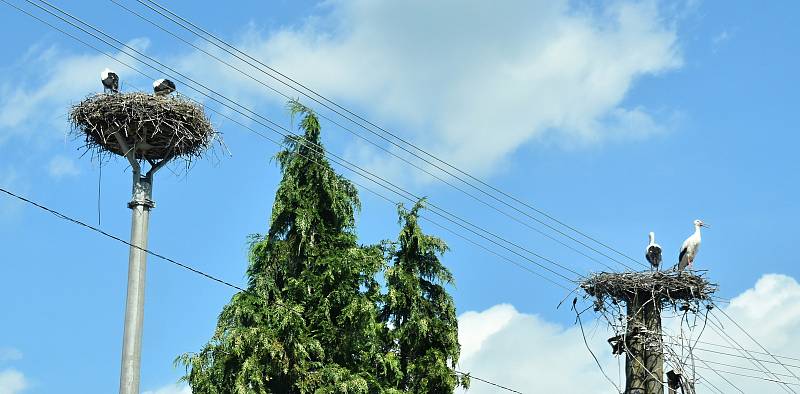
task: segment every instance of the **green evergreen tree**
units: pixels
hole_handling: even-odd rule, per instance
[[[458,325],[454,303],[443,285],[453,284],[453,276],[438,258],[449,249],[443,240],[424,234],[418,222],[420,209],[424,207],[424,200],[420,200],[411,210],[406,210],[402,205],[398,205],[399,224],[403,227],[399,235],[397,250],[392,253],[393,265],[386,270],[386,283],[388,288],[382,313],[382,320],[387,323],[388,339],[399,360],[399,373],[394,383],[399,391],[415,393],[452,393],[457,386],[469,387],[469,377],[456,375],[453,370],[459,358]]]
[[[332,169],[321,148],[320,124],[312,111],[296,102],[289,102],[291,112],[302,116],[300,126],[305,135],[286,139],[287,148],[275,155],[283,175],[276,194],[268,233],[251,240],[248,291],[236,294],[222,310],[213,336],[200,352],[181,355],[176,361],[184,365],[187,372],[183,379],[189,383],[194,393],[212,394],[242,393],[383,393],[385,377],[395,375],[399,365],[395,357],[380,341],[383,324],[378,318],[380,287],[374,277],[384,266],[383,250],[376,246],[364,247],[357,244],[354,215],[360,207],[356,189],[351,183]]]

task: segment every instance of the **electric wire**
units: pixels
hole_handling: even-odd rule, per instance
[[[736,321],[721,308],[715,308],[726,317],[742,332],[752,341],[758,345],[761,349],[769,355],[777,362],[781,365],[796,379],[800,382],[800,378],[794,372],[781,362],[771,353]]]
[[[710,342],[698,341],[698,343],[710,346],[725,348],[732,348],[732,347],[720,344]],[[781,355],[774,355],[775,357],[789,360],[800,361],[800,358]],[[750,353],[768,355],[768,353],[761,352],[750,349],[746,349]],[[800,365],[791,365],[793,366],[800,367]],[[761,361],[766,361],[765,359]],[[772,360],[768,362],[773,362]]]
[[[114,45],[59,15],[29,0],[26,1],[55,17],[134,59],[152,69],[163,73],[163,70],[126,52],[126,49],[167,69],[211,93],[207,93],[172,75],[167,75],[180,82],[191,89],[223,106],[234,111],[247,118],[266,127],[284,137],[291,135],[295,137],[299,136],[277,123],[247,108],[225,96],[151,57],[126,44],[95,27],[44,0],[38,0],[58,12],[106,37],[119,45]],[[429,201],[428,205],[431,212],[444,219],[512,253],[537,265],[546,270],[571,282],[572,279],[510,248],[497,242],[498,241],[524,251],[566,271],[581,277],[579,273],[561,264],[543,256],[527,248],[507,240],[448,211]],[[420,197],[373,173],[362,168],[334,153],[327,151],[332,161],[353,171],[365,174],[370,180],[410,201],[420,200]],[[246,111],[263,120],[256,119],[241,111]],[[216,96],[231,103],[233,106],[221,101]],[[287,134],[279,130],[284,130]]]
[[[161,254],[145,248],[133,244],[119,237],[109,233],[97,227],[93,226],[55,210],[1,187],[0,192],[52,214],[59,218],[88,229],[141,251],[150,255],[178,266],[184,269],[206,278],[239,291],[248,292],[246,289],[227,281],[197,269]],[[5,3],[7,0],[0,0]]]
[[[471,379],[474,379],[505,390],[511,392],[521,394],[523,393],[505,386],[500,385],[496,383],[480,378],[470,374],[471,373],[466,373],[456,370],[454,370],[455,373],[467,376]]]
[[[768,376],[773,375],[769,381],[781,384],[786,384],[790,383],[780,379],[779,376],[792,377],[789,375],[781,374],[777,374],[762,364],[763,362],[775,364],[783,364],[779,362],[759,359],[749,354],[754,351],[746,350],[740,346],[738,347],[721,345],[708,342],[698,341],[698,342],[720,347],[734,349],[740,352],[743,355],[739,355],[701,348],[693,347],[690,349],[695,350],[704,351],[747,360],[760,369],[741,367],[714,361],[700,359],[698,356],[694,359],[701,362],[706,361],[710,363],[721,364],[737,368],[741,368],[762,373]],[[709,327],[730,344],[734,343],[738,344],[735,340],[727,335],[724,335],[716,329],[715,324]],[[664,332],[662,335],[674,341],[671,345],[682,347],[688,347],[690,346],[678,343],[676,338]],[[785,391],[794,392],[792,389],[782,385]],[[785,366],[800,367],[793,365],[783,365]],[[668,345],[666,348],[669,349]]]
[[[153,1],[148,0],[148,4],[140,0],[136,0],[141,4],[205,41],[244,62],[284,85],[312,100],[367,131],[443,172],[482,193],[579,244],[631,270],[632,267],[573,237],[545,222],[525,212],[457,175],[424,158],[347,116],[340,111],[345,111],[390,135],[407,145],[440,163],[501,194],[535,211],[592,241],[642,266],[647,265],[622,253],[599,241],[520,200],[447,163],[435,156],[379,127],[320,95],[255,58],[222,40],[191,22]],[[265,68],[276,73],[298,85],[320,98],[318,99],[267,72]],[[371,144],[408,163],[405,159],[391,151],[384,149],[374,142],[366,140]],[[177,38],[175,34],[149,20],[147,21]],[[286,97],[283,93],[272,87],[267,87],[271,90]],[[188,26],[190,26],[202,32],[202,35]],[[415,165],[418,169],[426,171],[429,175],[433,174]],[[353,134],[352,130],[339,126]],[[477,200],[492,207],[488,202]],[[327,102],[340,109],[332,108]],[[182,37],[177,39],[186,42]],[[261,67],[252,63],[259,63]],[[478,199],[473,195],[469,195],[473,198]],[[539,229],[533,229],[541,233]],[[264,84],[262,80],[258,83]],[[465,192],[462,188],[458,190]]]
[[[672,365],[672,369],[682,371],[682,363],[679,356],[674,352],[674,350],[667,346],[664,347],[666,353],[664,353],[665,357],[665,362]],[[698,373],[693,369],[694,376],[698,377],[696,378],[695,383],[702,379],[705,383],[707,385],[716,392],[723,394],[725,394],[722,390],[717,387],[710,379],[704,377]],[[729,382],[734,388],[743,393],[741,390],[730,382]],[[678,362],[671,361],[670,362],[670,358],[675,358]],[[717,375],[726,380],[726,379],[717,373]]]
[[[709,360],[705,360],[707,363],[712,364],[724,366],[748,371],[752,371],[756,372],[763,373],[763,371],[754,368],[748,367],[732,364],[716,361]],[[778,377],[792,378],[793,376],[788,374],[780,373],[774,373],[775,376]]]
[[[719,350],[708,349],[704,347],[694,347],[693,349],[698,351],[716,354],[727,356],[735,358],[741,358],[743,359],[748,357],[741,356],[732,353],[717,351]],[[770,360],[758,359],[758,361],[773,364],[781,364],[777,362]],[[784,363],[785,366],[795,368],[800,368],[800,365]],[[671,345],[681,346],[685,346],[687,345],[682,345],[675,343],[671,343]]]
[[[774,373],[762,363],[751,355],[747,353],[747,351],[740,347],[734,347],[733,344],[740,345],[733,338],[722,336],[728,334],[720,333],[716,328],[716,323],[709,319],[706,323],[710,323],[709,328],[731,345],[731,347],[737,351],[742,355],[741,358],[745,359],[757,367],[759,372],[763,373],[768,376],[772,375],[773,379],[770,380],[778,383],[785,391],[794,393],[795,391],[790,387],[786,386],[780,378],[774,375]],[[662,333],[662,335],[674,341],[678,347],[688,347],[691,351],[695,350],[691,346],[685,345],[679,342],[678,338],[666,333]],[[698,357],[694,355],[694,360],[703,361],[708,361],[706,360],[702,360]],[[698,368],[696,365],[694,368]]]
[[[626,354],[626,358],[629,358],[637,361],[648,373],[655,378],[655,376],[642,364],[640,360],[632,355],[626,343],[622,342],[625,343],[624,349]],[[668,355],[675,352],[669,347],[665,345],[664,349],[666,350],[665,357],[665,361],[668,360]],[[707,384],[714,390],[723,393],[720,389],[713,384],[710,380],[706,379]],[[603,300],[604,306],[610,309],[614,309],[608,300]],[[701,379],[705,379],[703,376],[695,371],[693,371],[696,376]],[[662,336],[669,336],[668,334],[662,333]],[[700,360],[696,356],[695,359]],[[675,357],[679,359],[676,354]],[[739,388],[734,385],[734,387]]]
[[[731,371],[715,369],[710,367],[697,366],[696,368],[704,369],[708,369],[715,370],[721,373],[750,378],[766,381],[778,383],[782,385],[800,386],[798,383],[786,382],[779,380],[757,376],[739,373]]]
[[[269,300],[259,295],[227,281],[166,256],[146,248],[142,248],[108,232],[67,215],[61,212],[29,199],[4,188],[0,186],[0,192],[47,212],[57,217],[95,232],[152,256],[176,265],[183,269],[191,272],[246,294],[264,299],[265,301],[274,303],[284,308],[292,309],[276,300]],[[491,381],[474,376],[469,373],[465,373],[457,370],[452,370],[456,373],[469,376],[474,379],[508,391],[521,394],[522,393]],[[5,3],[5,0],[0,0]]]
[[[24,12],[30,16],[32,16],[37,19],[47,24],[52,27],[54,27],[54,26],[22,10],[17,7],[12,5],[12,8],[13,7],[18,9],[19,10]],[[767,352],[767,354],[769,354],[773,357],[777,357],[771,354],[772,353]],[[11,4],[5,1],[2,1],[5,3],[11,5]],[[153,68],[155,68],[149,65],[148,65],[149,67]],[[62,30],[58,29],[57,30],[64,32]],[[119,60],[117,59],[113,58],[115,59],[113,60]],[[106,44],[107,42],[104,41]],[[130,56],[129,54],[126,55]],[[76,26],[75,26],[76,28],[78,27]],[[760,343],[759,346],[761,346]],[[779,360],[778,363],[780,363]],[[120,51],[123,52],[125,51]],[[719,346],[721,345],[716,345]],[[61,19],[60,17],[59,19]],[[100,40],[102,41],[104,40]],[[108,45],[110,45],[109,43]],[[766,350],[765,348],[764,350]],[[202,92],[201,93],[202,95]],[[763,349],[763,346],[762,347]]]
[[[486,201],[472,193],[452,183],[441,176],[434,173],[374,142],[339,123],[322,113],[318,113],[319,116],[355,136],[375,146],[386,153],[397,158],[443,183],[457,190],[508,218],[573,251],[613,271],[612,267],[602,261],[597,259],[532,225]],[[189,41],[136,11],[115,0],[109,0],[114,4],[187,45],[234,70],[286,99],[292,100],[293,98],[247,72],[214,54]],[[231,54],[255,68],[258,68],[235,54]],[[629,269],[633,269],[632,267],[622,264]]]
[[[0,0],[4,3],[56,30],[100,53],[112,60],[148,78],[153,78],[137,68],[130,65],[108,53],[85,41],[24,10],[9,3],[5,0]],[[450,232],[491,253],[508,261],[518,267],[547,281],[559,287],[569,290],[567,287],[515,261],[510,259],[506,256],[502,255],[471,239],[464,236],[460,233],[440,224],[429,218],[421,217],[433,224]],[[283,144],[222,113],[211,108],[208,109],[248,129],[257,135],[278,145],[283,147]],[[360,187],[382,197],[396,205],[394,201],[361,184],[353,182]]]
[[[726,377],[721,374],[720,372],[713,368],[708,365],[705,361],[698,358],[697,361],[698,361],[704,365],[727,383],[728,384],[741,393],[744,394],[744,391],[742,390],[736,385]],[[694,367],[697,368],[697,366]]]
[[[673,356],[679,361],[678,364],[683,365],[679,357],[670,346],[664,346],[665,354],[664,352],[665,361],[668,361],[669,356]],[[693,365],[693,369],[692,371],[698,379],[705,379],[709,387],[721,393],[724,393],[709,380],[705,378],[695,370]],[[743,391],[727,379],[715,371],[716,374],[739,391],[743,393]],[[677,342],[677,338],[662,331],[661,335],[671,339]],[[603,301],[606,308],[614,309],[607,299]],[[630,352],[626,345],[625,347],[626,355],[631,356]],[[692,347],[678,343],[678,347],[688,347],[692,350]],[[702,362],[700,358],[695,356],[694,360]],[[641,363],[638,359],[634,358],[635,359]]]
[[[795,391],[779,378],[766,366],[741,346],[741,344],[732,337],[721,327],[716,324],[713,320],[709,320],[710,325],[709,327],[718,335],[732,346],[752,364],[768,376],[775,378],[770,380],[780,384],[785,391],[796,393]]]

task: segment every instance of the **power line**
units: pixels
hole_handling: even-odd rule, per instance
[[[666,351],[664,354],[665,362],[672,365],[672,370],[684,371],[682,366],[683,362],[674,350],[669,347],[665,346],[664,349]],[[716,392],[723,394],[726,394],[713,383],[709,379],[705,378],[695,371],[693,369],[693,379],[696,375],[695,384],[699,380],[703,378],[706,384]],[[740,389],[731,382],[730,382],[724,377],[715,371],[714,371],[716,375],[720,376],[724,381],[725,379],[728,383],[739,391],[742,392]],[[676,359],[678,361],[671,361],[670,358]]]
[[[474,379],[483,382],[510,392],[521,394],[523,393],[505,386],[500,385],[484,379],[475,376],[468,373],[463,372],[456,370],[454,370],[455,373],[467,376],[471,379]]]
[[[368,139],[334,120],[322,113],[318,113],[319,116],[329,121],[340,128],[373,145],[390,155],[395,157],[442,182],[503,215],[579,254],[613,271],[614,269],[605,263],[593,257],[532,225],[484,200],[456,185],[441,176],[434,173]],[[116,5],[173,37],[245,76],[286,99],[292,100],[293,98],[247,72],[214,54],[198,46],[132,9],[115,0],[109,0]],[[234,53],[233,55],[255,68],[258,68]]]
[[[40,2],[59,12],[115,42],[120,46],[112,44],[61,16],[29,0],[25,0],[38,8],[106,44],[122,52],[156,71],[163,72],[161,69],[126,52],[126,49],[161,66],[186,79],[205,90],[235,105],[232,106],[188,83],[184,84],[191,89],[229,109],[230,109],[284,137],[292,136],[296,138],[300,136],[271,120],[249,109],[221,94],[172,68],[105,33],[101,30],[62,10],[42,0]],[[524,251],[566,271],[570,272],[580,277],[579,273],[559,263],[545,257],[527,248],[507,240],[444,209],[429,201],[428,205],[432,213],[546,270],[572,283],[572,279],[565,276],[505,245],[499,243],[503,243]],[[328,151],[331,160],[340,165],[362,175],[382,187],[412,202],[419,200],[420,197],[373,173],[360,167],[338,155]],[[263,120],[257,119],[241,111],[246,111]],[[180,82],[184,82],[179,78],[172,77]]]
[[[108,233],[100,229],[68,216],[64,214],[2,188],[0,188],[1,192],[44,210],[60,218],[89,229],[122,243],[141,250],[146,253],[174,264],[180,267],[222,284],[250,295],[257,296],[238,286],[170,258],[132,244],[123,239]],[[105,52],[101,51],[97,48],[81,40],[16,6],[4,0],[0,0],[4,3],[75,39],[108,56]],[[521,394],[521,392],[480,377],[459,371],[453,370],[456,373],[469,376],[471,378],[490,385],[512,392]],[[514,263],[522,268],[534,274],[541,275],[522,266]],[[286,306],[276,300],[272,300],[278,305],[287,308]],[[135,70],[136,69],[120,61],[120,64],[121,63]],[[436,222],[426,219],[435,224]],[[119,61],[111,56],[113,60]],[[278,142],[270,139],[272,141],[279,144]],[[557,282],[552,283],[559,285]]]
[[[189,271],[239,291],[244,292],[248,292],[248,290],[212,275],[160,254],[133,244],[119,237],[109,233],[103,230],[50,208],[10,191],[4,188],[0,187],[0,192],[41,209],[54,215],[59,218],[88,229],[110,238],[155,257],[171,263]],[[5,3],[7,0],[0,0]]]
[[[213,92],[213,91],[209,89],[207,88],[205,89],[208,89],[208,90]],[[201,86],[202,86],[204,85],[198,84]],[[225,96],[219,95],[222,97],[223,97]],[[202,92],[199,93],[204,94]],[[152,67],[151,65],[150,67]],[[267,127],[269,127],[268,125]],[[62,18],[62,20],[63,20],[63,19]],[[105,41],[104,40],[104,42],[105,42]],[[106,43],[107,43],[107,42],[106,41]],[[148,66],[149,66],[149,65],[148,64]],[[237,112],[238,112],[238,111],[237,110]],[[252,118],[251,117],[251,119],[252,119]]]
[[[728,367],[751,371],[762,373],[763,373],[763,371],[753,368],[726,363],[716,361],[706,360],[705,361],[710,364],[714,364]],[[792,378],[792,375],[787,374],[775,373],[774,375],[777,377],[783,377]]]
[[[701,359],[695,355],[694,360],[703,363],[707,368],[712,370],[727,382],[735,387],[732,382],[717,373],[716,369],[707,364],[705,362],[753,371],[760,372],[769,376],[766,380],[777,383],[786,391],[791,392],[795,392],[792,388],[786,385],[791,383],[781,380],[780,376],[787,377],[791,377],[790,375],[780,374],[773,372],[763,364],[763,362],[775,364],[780,364],[782,363],[758,359],[750,354],[752,351],[745,349],[730,336],[721,332],[716,329],[716,324],[710,321],[713,325],[709,327],[724,339],[730,343],[735,343],[738,347],[715,344],[710,342],[696,341],[697,342],[720,347],[734,349],[743,355],[739,355],[684,345],[678,342],[676,338],[668,334],[664,333],[662,335],[674,341],[673,345],[680,347],[687,347],[693,350],[707,351],[715,353],[747,360],[757,367],[757,369],[742,367],[724,363]],[[665,347],[669,351],[670,347]]]
[[[248,290],[188,265],[148,249],[133,244],[119,237],[109,233],[101,229],[69,216],[61,212],[41,204],[1,187],[0,188],[2,193],[52,214],[57,217],[64,220],[90,230],[155,257],[173,264],[181,268],[246,294],[259,298],[290,310],[290,308],[276,300],[269,300]],[[474,379],[512,392],[521,394],[521,392],[517,391],[485,379],[480,378],[457,370],[452,370],[456,373],[469,376]],[[7,4],[5,0],[0,0]]]
[[[142,1],[138,0],[139,3],[198,37],[253,67],[273,79],[319,104],[367,131],[469,186],[482,193],[579,244],[603,256],[624,266],[629,269],[634,269],[626,264],[579,240],[503,200],[433,162],[422,157],[404,146],[400,145],[358,122],[340,111],[344,111],[390,135],[415,150],[489,188],[537,212],[571,230],[619,254],[640,265],[647,266],[641,262],[628,256],[560,221],[548,214],[508,194],[455,167],[431,154],[357,115],[303,85],[237,48],[166,8],[154,1],[148,0],[148,4]],[[439,177],[419,167],[391,151],[384,148],[372,141],[365,139],[369,143],[440,180],[501,213],[508,214],[492,205],[461,189]],[[196,46],[159,25],[121,5],[115,0],[110,0],[180,40],[196,48]],[[247,76],[280,95],[289,97],[281,92],[235,67],[231,67]],[[291,81],[316,96],[314,97],[268,72],[267,70],[274,72]],[[526,226],[560,243],[561,242],[533,227]],[[561,244],[595,261],[600,262],[563,243]],[[200,50],[221,62],[227,63],[204,50]],[[336,124],[355,135],[353,131],[336,123]],[[512,219],[519,221],[518,217]]]
[[[800,381],[800,377],[799,377],[791,370],[785,365],[781,362],[771,353],[758,341],[737,322],[729,315],[725,311],[720,308],[715,308],[726,317],[741,331],[750,339],[755,343],[765,352],[769,355],[777,362],[781,365],[796,379]]]
[[[153,78],[137,68],[118,59],[104,51],[74,35],[61,29],[42,19],[4,0],[0,0],[19,11],[56,30],[100,53],[112,60],[148,78]],[[472,243],[508,261],[524,270],[540,277],[564,289],[569,290],[566,286],[560,284],[547,277],[520,264],[508,258],[493,251],[471,239],[465,237],[459,233],[440,224],[429,218],[422,218],[425,219],[441,228],[443,228]],[[211,108],[208,109],[246,128],[255,134],[272,142],[279,146],[283,146],[283,144],[234,119]],[[356,182],[353,183],[359,186],[376,194],[376,192]],[[395,204],[395,202],[382,195],[378,194],[380,196]],[[257,122],[254,118],[248,118]],[[241,112],[233,108],[234,111]],[[357,174],[363,177],[365,175]]]
[[[735,347],[735,349],[753,364],[757,368],[765,372],[765,374],[770,375],[775,378],[774,381],[780,383],[784,383],[780,386],[785,390],[795,393],[797,392],[780,380],[771,370],[741,346],[741,344],[728,334],[723,328],[718,326],[713,320],[709,320],[710,328],[727,342]]]
[[[724,348],[732,348],[732,347],[724,345],[714,343],[710,342],[698,341],[698,343],[713,346]],[[780,358],[797,361],[800,361],[800,358],[793,357],[780,355],[774,355],[774,357]],[[745,349],[750,353],[768,355],[768,353],[761,352],[753,350]],[[763,361],[773,363],[777,363],[773,361],[762,360]],[[792,365],[798,367],[798,365]]]
[[[747,357],[726,352],[723,352],[702,347],[693,347],[693,351],[694,350],[711,353],[737,358],[741,358],[746,359]],[[774,361],[761,359],[756,359],[759,361],[772,364],[780,364]],[[800,368],[800,365],[796,365],[792,364],[784,363],[787,367]],[[671,343],[671,345],[681,346],[684,347],[688,347],[688,346],[675,343]],[[730,348],[729,346],[725,348]]]
[[[674,351],[669,346],[663,346],[666,352],[664,355],[665,361],[668,362],[670,358],[667,356],[672,356],[679,360],[678,364],[683,364],[680,359]],[[633,357],[626,344],[625,347],[626,357],[630,357],[635,360],[639,362],[642,367],[653,376],[652,372],[649,371],[637,358]],[[709,387],[717,391],[722,393],[723,392],[707,379],[706,380],[708,383]],[[608,300],[603,300],[604,306],[610,308],[608,309],[613,309],[613,307]],[[700,374],[695,371],[693,371],[695,375],[699,378],[703,378]],[[662,332],[661,336],[666,336],[675,339],[669,335]],[[732,386],[738,389],[739,388],[729,382]],[[701,361],[699,358],[695,357],[696,360]],[[723,379],[728,380],[723,377]]]
[[[735,345],[739,347],[730,347],[743,355],[739,357],[746,359],[759,369],[758,371],[776,378],[773,380],[777,383],[783,382],[774,373],[756,358],[754,357],[741,347],[742,346],[726,333],[718,331],[715,327],[717,327],[716,323],[712,320],[707,319],[707,323],[711,323],[710,328],[719,335],[727,342],[731,345]],[[796,392],[792,388],[785,385],[780,385],[784,390],[792,393]],[[673,341],[680,342],[674,336],[664,333],[662,335],[673,340]],[[691,353],[694,349],[692,346],[683,345],[682,343],[678,343],[678,347],[688,347]],[[694,359],[700,361],[704,361],[695,356]],[[695,368],[699,368],[696,365]]]
[[[698,358],[697,361],[698,361],[703,364],[710,370],[713,372],[731,386],[738,391],[743,394],[744,394],[744,391],[742,390],[732,382],[726,377],[722,375],[719,371],[708,365],[705,361]]]
[[[709,369],[717,371],[721,373],[750,378],[766,381],[778,383],[782,385],[800,386],[798,383],[786,382],[778,379],[774,379],[751,375],[734,372],[732,371],[720,370],[708,367],[697,366],[696,368],[705,369]]]
[[[740,349],[752,354],[770,355],[767,353],[750,349],[735,347],[727,345],[704,341],[698,339],[695,343],[726,349],[731,349],[735,350]],[[782,355],[779,355],[772,353],[775,357],[789,360],[800,361],[800,358]],[[721,352],[705,348],[691,347],[694,349],[717,353]],[[661,334],[673,340],[677,340],[674,336],[665,333]],[[776,364],[779,364],[779,362],[761,359],[760,361]],[[682,344],[676,341],[674,345],[685,347],[690,347]],[[749,358],[747,357],[725,353],[721,354],[727,354],[734,357]],[[800,365],[785,364],[789,366],[800,368]]]

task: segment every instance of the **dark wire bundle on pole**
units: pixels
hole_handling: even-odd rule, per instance
[[[615,335],[608,339],[613,354],[625,356],[626,366],[625,394],[664,394],[664,369],[665,357],[661,315],[663,310],[668,307],[676,313],[682,315],[681,324],[688,320],[687,316],[697,314],[703,306],[710,308],[712,304],[712,297],[719,287],[693,271],[643,271],[645,272],[596,273],[585,278],[580,285],[587,297],[593,298],[595,311],[601,314],[613,329]],[[693,357],[676,357],[670,348],[667,361],[674,368],[671,372],[672,385],[678,379],[683,394],[693,393],[695,378],[683,374],[694,370],[693,366],[684,365]]]
[[[85,147],[90,150],[113,153],[125,157],[132,154],[135,159],[144,159],[149,161],[178,158],[189,161],[202,155],[218,137],[203,109],[194,102],[176,95],[162,96],[138,92],[126,93],[96,94],[88,97],[72,107],[69,116],[73,130],[85,139]]]

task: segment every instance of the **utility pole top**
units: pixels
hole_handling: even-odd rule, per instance
[[[704,302],[709,307],[713,295],[719,287],[692,271],[643,271],[645,272],[596,273],[583,280],[580,286],[584,291],[587,298],[593,298],[594,310],[600,314],[612,314],[606,318],[610,322],[619,322],[619,324],[611,323],[616,335],[609,339],[613,354],[625,354],[626,360],[625,370],[626,376],[625,394],[664,394],[665,383],[669,386],[670,394],[677,393],[676,389],[681,388],[683,394],[688,394],[687,388],[692,385],[685,377],[671,371],[667,374],[668,380],[664,380],[664,346],[661,316],[662,310],[667,307],[683,313],[695,313]]]
[[[155,207],[152,195],[154,174],[173,159],[180,158],[188,161],[203,154],[217,136],[201,107],[193,102],[178,96],[156,95],[141,93],[119,93],[117,89],[110,89],[112,93],[94,94],[71,108],[70,115],[73,130],[84,138],[86,149],[96,152],[101,161],[104,154],[115,154],[126,158],[132,169],[132,199],[127,205],[132,211],[127,292],[125,312],[119,394],[139,394],[142,332],[143,326],[147,247],[150,210]],[[150,164],[146,173],[141,167]]]

